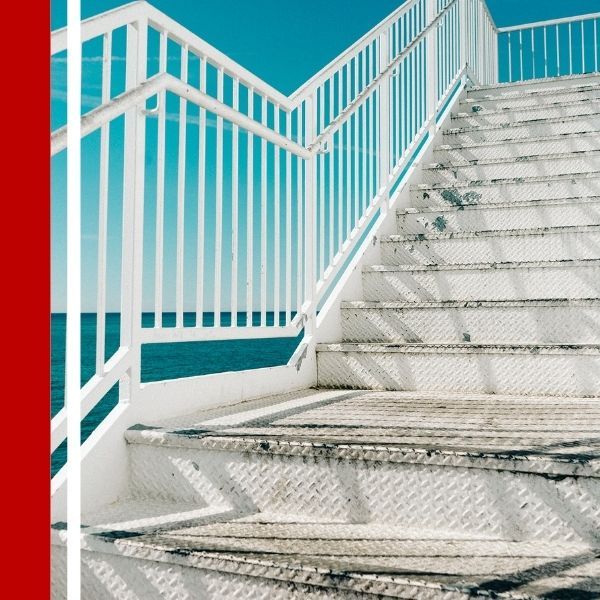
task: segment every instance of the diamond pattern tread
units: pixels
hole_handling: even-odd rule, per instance
[[[83,559],[84,598],[99,600],[127,597],[128,590],[144,591],[143,600],[169,600],[244,598],[284,599],[369,598],[457,599],[478,597],[519,598],[549,598],[568,593],[590,598],[600,590],[600,558],[587,545],[507,542],[491,539],[445,538],[439,535],[395,527],[376,528],[359,524],[272,523],[268,521],[243,519],[223,523],[173,529],[116,539],[102,534],[85,536]],[[64,553],[60,532],[54,532],[53,585],[65,582]],[[54,600],[65,597],[55,593]]]

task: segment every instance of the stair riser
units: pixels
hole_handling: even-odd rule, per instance
[[[532,142],[527,141],[486,146],[480,146],[452,149],[438,149],[434,151],[434,161],[440,163],[480,160],[491,160],[512,158],[517,159],[524,156],[544,156],[567,152],[582,152],[600,150],[600,135],[577,137],[568,137],[563,140],[559,138]]]
[[[523,228],[553,227],[566,226],[577,226],[593,224],[600,224],[600,201],[579,204],[528,206],[509,208],[470,209],[412,214],[403,213],[397,215],[398,234],[421,234],[445,232],[504,230]]]
[[[481,468],[465,468],[456,463],[452,466],[437,464],[441,460],[461,461],[460,457],[444,458],[410,454],[410,461],[417,460],[421,463],[380,461],[375,450],[372,460],[342,460],[317,454],[295,456],[274,453],[205,451],[199,449],[131,444],[130,449],[132,484],[136,492],[147,498],[179,497],[200,506],[214,505],[230,516],[275,515],[293,521],[400,524],[408,528],[421,528],[518,540],[561,540],[599,537],[593,521],[600,523],[600,514],[590,515],[587,527],[580,526],[573,515],[582,511],[596,498],[600,499],[600,479],[567,477],[557,482],[538,473],[519,473]],[[498,493],[504,498],[502,503],[497,503]],[[550,497],[557,499],[551,503],[543,500]]]
[[[550,106],[533,109],[512,110],[499,113],[472,112],[459,116],[453,117],[451,127],[482,127],[518,123],[524,123],[541,121],[548,119],[567,117],[575,117],[584,116],[600,112],[600,103],[594,102],[589,102],[582,105]]]
[[[551,91],[567,91],[584,86],[597,85],[600,83],[600,77],[596,74],[589,74],[589,75],[566,77],[560,79],[532,80],[531,81],[493,86],[488,86],[478,89],[473,89],[469,91],[469,97],[474,99],[489,96],[508,98],[513,97],[519,97],[533,93]]]
[[[591,232],[570,232],[562,234],[553,233],[534,235],[514,235],[472,238],[459,238],[433,239],[421,241],[381,241],[382,265],[399,265],[414,264],[421,265],[540,261],[592,259],[600,258],[600,230]]]
[[[542,107],[546,107],[568,102],[582,102],[594,100],[600,101],[600,87],[596,86],[588,89],[575,90],[558,94],[521,95],[514,97],[495,98],[492,96],[475,98],[467,102],[461,102],[457,112],[472,112],[473,106],[481,106],[487,110],[513,110]]]
[[[549,123],[542,123],[522,124],[492,129],[474,130],[454,132],[450,131],[445,134],[443,143],[454,145],[465,143],[474,143],[504,141],[523,140],[535,137],[542,137],[565,134],[587,133],[600,130],[600,116],[592,116]],[[460,127],[457,123],[453,121],[453,127]]]
[[[459,270],[445,271],[386,272],[367,271],[363,275],[364,300],[369,301],[400,301],[423,302],[429,301],[514,300],[568,298],[600,298],[600,267],[564,267],[536,269]]]
[[[428,168],[423,170],[422,182],[429,184],[446,184],[450,185],[467,181],[502,179],[510,180],[519,177],[539,177],[569,174],[576,174],[597,172],[600,165],[600,154],[592,155],[587,156],[573,157],[550,160],[531,160],[523,159],[512,162],[493,164],[454,166],[439,168]]]
[[[318,386],[325,387],[383,390],[464,392],[469,393],[542,395],[576,397],[581,396],[600,396],[600,356],[547,355],[537,354],[493,354],[447,353],[359,352],[319,351],[318,356]]]
[[[425,189],[413,188],[411,192],[412,205],[418,207],[429,207],[437,205],[458,207],[468,205],[475,205],[495,203],[508,203],[512,201],[524,202],[530,200],[552,200],[578,198],[586,198],[594,196],[600,196],[600,177],[577,178],[552,181],[537,181],[488,185],[471,185],[466,187]]]
[[[600,307],[584,308],[579,306],[549,307],[532,306],[527,307],[427,308],[402,309],[380,308],[342,308],[342,327],[344,342],[448,343],[461,343],[467,341],[477,343],[518,344],[600,344]]]

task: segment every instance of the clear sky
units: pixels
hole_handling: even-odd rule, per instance
[[[151,0],[152,4],[284,93],[290,94],[323,66],[402,3],[397,0],[303,0],[295,2],[282,2],[278,0],[194,0]],[[600,11],[600,0],[487,0],[498,27]],[[53,225],[52,269],[53,273],[52,306],[54,311],[63,311],[65,294],[64,209],[65,188],[64,175],[64,152],[52,164]],[[95,207],[93,190],[97,189],[97,177],[92,174],[89,195],[84,191],[83,205],[84,221],[83,241],[84,281],[87,272],[92,273],[95,262],[92,249],[95,238]],[[66,112],[66,65],[60,59],[52,64],[52,126],[63,124]],[[100,54],[92,48],[87,51],[90,69],[84,77],[84,107],[94,105],[99,94],[98,67],[93,71],[94,53]],[[82,0],[82,14],[85,18],[124,4],[121,0]],[[51,5],[51,22],[53,30],[66,24],[66,1],[56,0]],[[91,139],[89,156],[83,158],[83,170],[96,171],[98,139]],[[118,306],[118,272],[113,271],[108,300],[109,309],[116,310]],[[93,282],[83,287],[83,309],[94,311],[95,289]],[[112,138],[119,141],[118,127]]]

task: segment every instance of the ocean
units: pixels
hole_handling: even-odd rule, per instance
[[[248,340],[238,340],[149,344],[142,346],[141,379],[145,382],[281,365],[286,364],[296,348],[301,337]],[[65,343],[66,319],[65,313],[53,313],[51,317],[51,415],[55,415],[64,405]],[[95,372],[96,313],[83,313],[81,319],[81,380],[83,385]],[[116,385],[82,421],[82,443],[118,402],[118,385]],[[106,356],[110,357],[118,349],[120,330],[120,314],[108,313],[106,317]],[[66,458],[66,441],[52,454],[51,475],[55,474],[64,465]],[[163,320],[165,327],[175,326],[175,313],[164,313]],[[143,326],[150,326],[153,322],[154,314],[144,313],[142,320]],[[213,313],[204,313],[203,320],[204,326],[212,326],[214,318]],[[231,322],[231,313],[221,313],[222,326],[228,326]],[[195,313],[185,313],[184,324],[191,325],[195,319]],[[261,316],[256,312],[253,316],[253,322],[258,324]],[[267,324],[273,324],[273,313],[268,313]],[[245,315],[239,314],[238,325],[244,324]]]

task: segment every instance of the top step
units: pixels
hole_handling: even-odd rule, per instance
[[[566,76],[557,78],[538,79],[516,82],[511,82],[479,86],[473,86],[469,91],[469,97],[474,98],[497,97],[507,97],[528,94],[544,93],[551,89],[554,92],[565,89],[569,89],[589,85],[600,84],[600,75],[596,73],[591,74]]]
[[[492,109],[497,110],[530,107],[559,105],[568,102],[583,102],[600,99],[600,80],[598,84],[594,84],[555,89],[550,88],[529,94],[476,96],[470,94],[460,104],[460,111],[471,112],[476,106],[481,105],[486,109]]]

